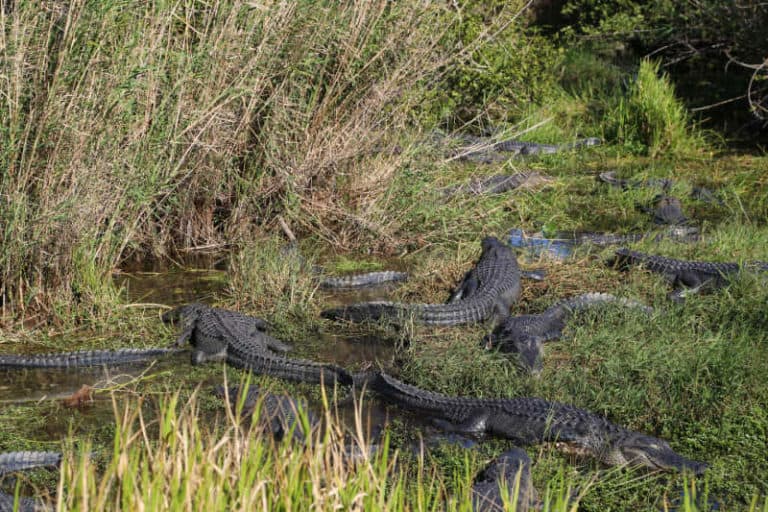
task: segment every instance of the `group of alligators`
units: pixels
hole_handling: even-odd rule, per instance
[[[610,465],[640,465],[656,470],[687,470],[701,475],[707,466],[677,454],[665,441],[615,425],[602,416],[568,405],[531,397],[505,398],[449,397],[407,384],[381,370],[353,372],[339,366],[286,357],[292,347],[269,335],[267,321],[230,310],[194,303],[171,309],[161,317],[164,322],[177,324],[182,331],[173,345],[167,348],[100,350],[28,356],[0,355],[0,369],[99,366],[145,361],[181,351],[187,341],[192,347],[191,364],[221,361],[236,367],[279,378],[370,391],[401,408],[426,414],[444,431],[507,438],[519,446],[548,442],[561,443]],[[322,311],[324,319],[359,321],[387,318],[396,321],[410,320],[432,326],[452,326],[493,320],[496,328],[482,340],[485,347],[514,353],[521,368],[536,374],[542,367],[542,343],[560,336],[570,316],[577,311],[609,303],[651,310],[638,302],[602,293],[587,293],[558,302],[540,314],[509,316],[511,306],[520,297],[522,273],[511,248],[492,236],[482,240],[482,255],[445,304],[410,304],[385,301],[364,302]],[[686,261],[645,254],[622,248],[616,251],[615,266],[637,264],[667,277],[678,289],[672,298],[681,298],[688,290],[722,286],[733,275],[746,267],[768,272],[768,263],[758,262],[747,265]],[[524,450],[516,447],[495,459],[476,477],[473,489],[473,510],[503,510],[501,481],[511,485],[519,479],[518,510],[525,510],[538,505],[529,475],[531,462]],[[271,395],[251,385],[244,400],[249,412],[261,398],[262,424],[279,439],[290,432],[294,440],[304,440],[307,434],[297,427],[296,409],[308,410],[305,404],[287,396]],[[0,475],[40,466],[58,465],[62,456],[45,452],[0,453]],[[406,279],[404,273],[380,272],[356,276],[324,279],[322,285],[328,287],[355,287]],[[482,152],[466,152],[462,157],[475,155],[481,162],[491,151],[548,152],[556,146],[496,143]],[[675,201],[667,200],[656,210],[661,221],[673,224],[688,222]],[[511,183],[518,187],[525,179],[494,179],[486,184],[491,193],[497,193]],[[601,180],[625,188],[644,185],[603,173]],[[28,498],[18,498],[18,510],[37,510],[40,504]],[[0,492],[0,512],[13,509],[14,497]],[[231,400],[245,390],[220,388],[216,393]],[[713,195],[701,189],[694,193],[708,199]],[[650,185],[668,189],[671,181]],[[595,144],[593,138],[571,146]],[[309,414],[311,425],[319,422],[316,415]],[[483,193],[471,188],[463,191]]]

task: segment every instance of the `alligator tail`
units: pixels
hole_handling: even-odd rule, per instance
[[[311,383],[322,383],[330,385],[336,383],[346,386],[352,386],[355,380],[346,370],[338,366],[330,364],[320,364],[302,360],[276,357],[264,354],[252,355],[246,358],[240,357],[236,354],[227,354],[227,361],[234,366],[252,371],[256,373],[268,375],[279,378]]]
[[[0,476],[11,473],[33,469],[41,467],[54,467],[59,465],[62,459],[62,455],[57,452],[44,452],[22,451],[20,452],[10,452],[0,454]]]
[[[20,355],[6,355],[0,356],[0,369],[43,368],[67,368],[121,364],[153,360],[163,356],[180,352],[183,349],[165,348],[151,348],[148,349],[87,350],[61,353],[54,353],[28,356]]]

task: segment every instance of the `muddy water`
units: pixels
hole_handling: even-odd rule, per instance
[[[0,371],[0,418],[7,414],[14,414],[15,406],[31,407],[45,417],[43,429],[28,432],[28,440],[58,442],[70,432],[87,435],[92,431],[114,421],[113,405],[110,392],[97,392],[88,407],[73,409],[63,407],[61,402],[86,385],[97,391],[116,389],[138,378],[168,383],[171,390],[173,385],[193,387],[201,383],[204,390],[222,383],[222,373],[208,372],[198,380],[194,380],[194,371],[189,365],[189,353],[182,353],[147,364],[123,365],[111,368],[43,369]],[[174,306],[194,301],[214,303],[226,286],[226,271],[207,260],[207,268],[189,269],[135,267],[116,275],[115,282],[126,289],[128,302],[140,306],[150,307],[157,305]],[[304,355],[308,358],[349,367],[359,366],[361,362],[375,362],[385,367],[391,367],[395,353],[393,340],[383,340],[367,334],[346,334],[328,329],[315,335],[319,338],[312,344],[314,353]],[[366,430],[376,434],[394,413],[405,425],[417,425],[422,429],[428,426],[422,420],[393,410],[369,398],[364,413]],[[381,287],[342,291],[326,291],[324,298],[329,304],[349,303],[364,300],[382,300],[391,296],[392,285]],[[351,428],[354,422],[354,409],[351,403],[340,407],[340,415]],[[3,351],[20,352],[26,347],[12,347],[5,344]],[[0,451],[7,449],[3,444],[0,430]]]

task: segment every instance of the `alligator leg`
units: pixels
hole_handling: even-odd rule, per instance
[[[436,418],[432,420],[435,425],[447,432],[455,432],[459,433],[481,435],[486,433],[487,429],[488,420],[490,412],[486,410],[479,410],[464,421],[458,423],[454,423],[440,418]]]
[[[532,280],[540,281],[544,280],[547,273],[546,269],[539,268],[541,269],[525,270],[520,270],[521,278]]]
[[[472,269],[466,273],[462,281],[449,299],[447,303],[454,303],[468,298],[477,291],[479,284],[475,271]]]
[[[179,347],[183,345],[190,340],[193,333],[195,327],[193,322],[190,325],[186,326],[179,336],[176,341],[171,344],[170,347]]]
[[[285,353],[289,351],[293,348],[290,344],[285,343],[277,339],[272,337],[265,334],[260,335],[260,337],[266,344],[269,349],[276,352]]]

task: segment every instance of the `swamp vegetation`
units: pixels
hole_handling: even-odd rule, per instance
[[[177,335],[159,320],[166,308],[198,300],[266,318],[275,336],[294,345],[294,355],[356,369],[375,364],[420,387],[453,395],[488,397],[536,396],[588,409],[618,424],[665,439],[680,454],[710,463],[704,477],[603,466],[550,445],[529,447],[535,485],[546,510],[768,510],[768,291],[764,276],[745,274],[724,289],[670,303],[663,279],[638,269],[622,273],[605,264],[612,249],[580,245],[564,261],[520,249],[521,267],[546,269],[544,281],[527,281],[512,314],[540,312],[557,300],[586,292],[605,292],[653,305],[654,313],[612,307],[576,315],[560,340],[547,344],[540,377],[523,376],[508,355],[483,350],[481,341],[492,325],[445,328],[332,323],[318,315],[327,306],[365,298],[442,303],[477,257],[483,236],[506,238],[513,227],[549,236],[579,232],[631,233],[656,229],[650,216],[636,208],[653,200],[658,188],[612,188],[596,178],[608,170],[630,179],[672,178],[670,190],[702,233],[698,243],[645,240],[631,245],[639,250],[693,261],[768,261],[768,167],[766,127],[766,40],[756,36],[767,24],[765,3],[703,0],[677,10],[678,2],[522,1],[413,2],[197,1],[172,2],[0,1],[0,353],[20,353],[166,345]],[[458,440],[442,435],[426,420],[385,407],[370,396],[352,401],[338,390],[288,383],[218,366],[191,367],[184,355],[141,367],[71,371],[0,372],[0,450],[61,450],[66,456],[60,472],[38,471],[0,483],[3,491],[47,496],[61,510],[471,510],[470,489],[475,473],[511,445],[502,439]],[[240,426],[238,415],[210,392],[224,382],[248,380],[306,398],[328,427],[301,447]],[[448,133],[552,143],[600,136],[602,146],[483,165],[462,161],[435,142]],[[320,289],[313,264],[335,274],[378,269],[407,270],[410,281],[396,287],[336,295]],[[547,178],[537,185],[495,195],[443,194],[441,190],[481,177],[534,170]],[[717,201],[703,202],[688,195],[693,184],[713,191]],[[298,251],[285,252],[291,235],[298,237]]]

